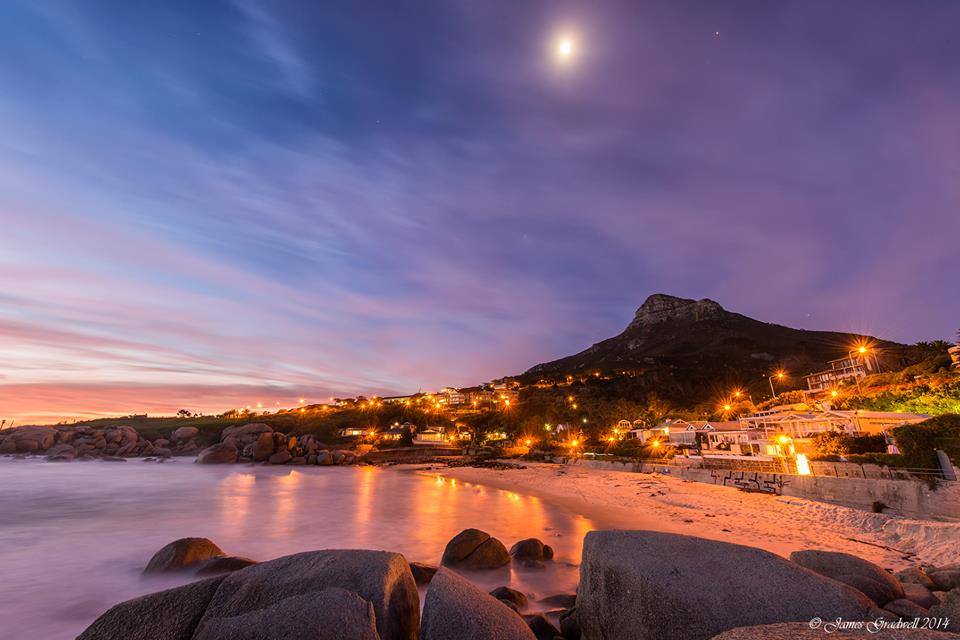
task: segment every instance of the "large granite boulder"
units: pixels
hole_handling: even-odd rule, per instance
[[[184,442],[196,437],[200,431],[197,427],[189,426],[184,426],[173,431],[171,438],[174,443]]]
[[[536,640],[536,637],[521,617],[504,604],[479,589],[449,569],[441,568],[434,577],[426,594],[419,640]]]
[[[809,622],[800,623],[796,622],[755,626],[732,629],[715,636],[712,640],[864,640],[870,639],[897,640],[958,640],[955,634],[923,629],[912,629],[876,628],[872,631],[865,625],[859,629],[837,629],[826,633],[821,622],[812,628]]]
[[[191,640],[203,614],[223,578],[216,577],[133,599],[114,606],[98,618],[82,633],[78,636],[77,640]]]
[[[815,617],[826,619],[865,620],[875,609],[874,603],[857,590],[808,570],[769,552],[754,548],[682,535],[647,531],[590,531],[585,538],[577,599],[577,618],[585,638],[666,640],[677,638],[688,640],[706,639],[731,628],[791,621],[808,621]]]
[[[900,581],[882,568],[868,561],[846,553],[817,550],[804,550],[791,553],[790,560],[817,573],[845,583],[861,591],[881,606],[891,601],[905,597]]]
[[[501,586],[490,591],[490,595],[497,599],[516,611],[520,611],[524,609],[528,606],[528,598],[524,593],[506,586]]]
[[[441,561],[442,565],[457,567],[470,570],[482,570],[498,568],[509,564],[510,556],[502,542],[483,531],[476,529],[466,529],[450,540],[446,546]]]
[[[288,450],[284,449],[275,453],[268,458],[269,464],[285,464],[291,461],[293,457]]]
[[[936,589],[936,586],[925,570],[921,567],[914,567],[900,571],[894,575],[902,584],[919,584],[930,590]]]
[[[252,610],[230,617],[204,617],[192,640],[381,640],[376,628],[376,618],[373,604],[352,591],[331,587],[285,598],[267,607]]]
[[[288,598],[318,593],[329,588],[347,589],[373,605],[377,630],[382,640],[411,640],[417,636],[419,604],[417,588],[406,561],[400,554],[381,551],[353,550],[326,550],[301,553],[254,565],[227,575],[208,607],[200,625],[214,625],[213,620],[232,618],[273,606]]]
[[[239,452],[236,446],[230,443],[225,443],[221,442],[213,445],[201,451],[198,455],[197,462],[203,464],[213,464],[232,463],[237,461]]]
[[[197,537],[189,537],[176,540],[166,545],[154,554],[144,570],[144,573],[153,573],[177,571],[226,555],[217,545],[207,538]]]

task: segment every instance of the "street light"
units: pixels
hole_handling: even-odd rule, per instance
[[[775,374],[768,376],[768,381],[770,385],[771,390],[774,400],[777,396],[773,382],[774,376],[778,381],[782,380],[786,377],[786,373],[782,370],[778,370]]]

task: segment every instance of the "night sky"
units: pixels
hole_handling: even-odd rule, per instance
[[[0,417],[24,421],[117,412],[219,411],[256,402],[287,405],[343,394],[404,392],[475,383],[574,352],[622,330],[645,297],[656,292],[717,300],[727,308],[761,319],[811,329],[851,330],[903,341],[952,337],[960,323],[960,2],[861,2],[559,2],[450,0],[431,2],[129,2],[7,0],[0,9]],[[564,38],[572,44],[568,58],[558,54]]]

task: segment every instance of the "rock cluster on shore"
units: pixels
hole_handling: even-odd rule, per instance
[[[150,441],[132,427],[126,425],[100,428],[66,425],[17,427],[0,432],[0,454],[43,455],[50,461],[94,460],[121,461],[134,457],[165,460],[173,456],[196,455],[196,461],[203,464],[254,462],[274,464],[313,465],[329,466],[355,464],[362,458],[357,452],[326,447],[310,435],[296,436],[276,432],[268,425],[260,422],[228,427],[221,432],[219,442],[204,448],[198,443],[199,431],[195,426],[185,426],[173,430],[168,438],[160,437]]]
[[[268,425],[261,422],[229,427],[223,430],[220,442],[202,450],[197,457],[197,463],[210,464],[245,462],[264,462],[275,465],[289,464],[298,465],[318,465],[322,466],[354,464],[359,461],[359,456],[351,450],[329,450],[311,435],[297,437],[276,432]]]
[[[151,457],[163,459],[176,455],[192,454],[197,451],[196,428],[188,427],[176,430],[171,439],[159,438],[152,441],[144,438],[131,426],[120,426],[97,428],[86,426],[25,426],[0,431],[0,454],[43,454],[52,461],[90,460],[94,459],[121,460],[131,457]]]
[[[682,535],[645,531],[592,531],[585,538],[578,594],[541,599],[540,604],[561,607],[544,614],[523,614],[529,605],[528,595],[503,585],[487,595],[453,568],[464,569],[463,561],[487,544],[500,561],[472,569],[501,567],[500,541],[477,529],[464,530],[449,542],[440,568],[406,561],[401,555],[384,551],[330,550],[301,553],[266,562],[224,567],[225,574],[118,604],[98,618],[78,639],[199,640],[604,640],[781,640],[824,637],[823,621],[874,622],[880,618],[907,628],[841,628],[830,632],[834,638],[892,638],[902,640],[943,640],[960,637],[960,592],[960,566],[910,569],[895,576],[876,565],[847,554],[814,550],[795,552],[790,560],[759,549]],[[193,571],[229,557],[210,540],[188,537],[165,546],[150,560],[148,571]],[[912,628],[914,619],[948,619],[951,626],[943,630]],[[547,562],[540,540],[527,539],[512,548],[540,554],[536,562]],[[428,584],[421,617],[418,584]]]

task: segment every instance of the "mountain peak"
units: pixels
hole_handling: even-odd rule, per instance
[[[713,300],[705,299],[697,300],[681,298],[665,294],[653,294],[647,298],[637,310],[635,316],[627,329],[683,319],[691,319],[695,320],[722,315],[725,311],[721,305]]]

